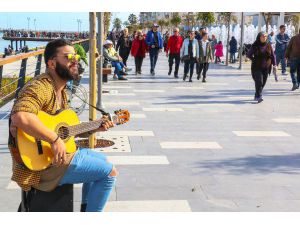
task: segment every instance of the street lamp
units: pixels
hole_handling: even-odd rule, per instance
[[[36,19],[34,19],[34,23],[35,31],[36,33]]]
[[[28,23],[28,32],[29,30],[30,17],[27,17]]]

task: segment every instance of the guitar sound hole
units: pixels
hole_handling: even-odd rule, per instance
[[[59,137],[63,140],[67,139],[69,136],[69,129],[67,127],[63,126],[58,129],[58,133]]]

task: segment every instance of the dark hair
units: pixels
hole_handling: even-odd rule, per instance
[[[57,50],[58,48],[66,46],[70,46],[72,45],[70,41],[63,39],[56,39],[56,40],[49,42],[46,46],[44,53],[44,59],[46,66],[47,67],[48,67],[47,62],[51,59],[56,56]]]
[[[280,29],[285,28],[285,25],[281,25],[280,28]]]
[[[203,36],[208,35],[208,33],[207,32],[203,32],[202,35]]]
[[[222,41],[219,41],[218,44],[222,44]]]

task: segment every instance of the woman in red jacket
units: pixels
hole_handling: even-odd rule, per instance
[[[145,40],[144,36],[140,30],[138,31],[137,32],[137,36],[133,41],[132,43],[131,54],[135,59],[136,75],[139,74],[141,74],[141,69],[143,61],[143,60],[145,57],[147,50],[148,47],[145,41]]]

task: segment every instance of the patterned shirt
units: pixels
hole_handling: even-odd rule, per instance
[[[60,109],[60,103],[58,105],[54,82],[49,74],[41,74],[27,83],[19,93],[11,112],[11,116],[17,112],[27,112],[37,114],[40,110],[53,115]],[[13,174],[11,179],[17,183],[24,191],[29,191],[32,187],[44,191],[51,191],[56,187],[66,171],[75,153],[67,154],[66,162],[60,166],[51,166],[44,170],[40,171],[31,171],[23,165],[18,164],[12,154],[13,166]],[[15,141],[10,132],[8,145],[11,152],[17,149],[16,141]],[[68,102],[65,90],[62,93],[62,103],[61,108],[64,109],[68,108]]]

